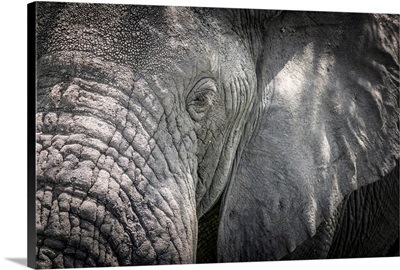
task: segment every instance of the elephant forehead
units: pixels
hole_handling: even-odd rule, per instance
[[[42,55],[59,51],[78,51],[90,53],[97,57],[138,68],[147,69],[167,67],[181,55],[185,53],[191,30],[195,29],[194,17],[193,13],[184,8],[148,6],[120,5],[107,5],[51,3],[38,5],[37,20],[38,58]]]

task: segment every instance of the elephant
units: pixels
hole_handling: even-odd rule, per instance
[[[399,254],[399,32],[399,16],[390,14],[290,11],[193,7],[41,2],[30,5],[35,15],[36,58],[36,177],[35,216],[36,240],[35,259],[37,268],[51,268],[280,260],[388,256]]]

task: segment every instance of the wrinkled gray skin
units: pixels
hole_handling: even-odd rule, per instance
[[[37,82],[37,268],[184,263],[195,263],[197,247],[212,248],[213,243],[200,240],[211,225],[199,231],[198,220],[216,205],[218,237],[214,237],[215,259],[220,262],[358,256],[382,256],[396,250],[398,235],[398,179],[396,163],[399,157],[398,93],[399,75],[399,16],[328,13],[286,12],[168,7],[39,3],[37,13],[38,67]]]

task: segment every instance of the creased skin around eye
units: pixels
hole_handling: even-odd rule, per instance
[[[211,78],[204,78],[199,80],[189,93],[187,101],[187,109],[191,117],[196,121],[200,121],[206,115],[208,111],[212,106],[217,94],[217,89],[215,81]]]

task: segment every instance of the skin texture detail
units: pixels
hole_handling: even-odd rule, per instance
[[[399,108],[398,102],[399,66],[399,17],[392,15],[267,11],[172,7],[54,3],[37,3],[36,7],[37,59],[36,169],[37,189],[36,196],[37,268],[52,268],[189,263],[376,256],[397,254],[399,212],[398,208]]]

